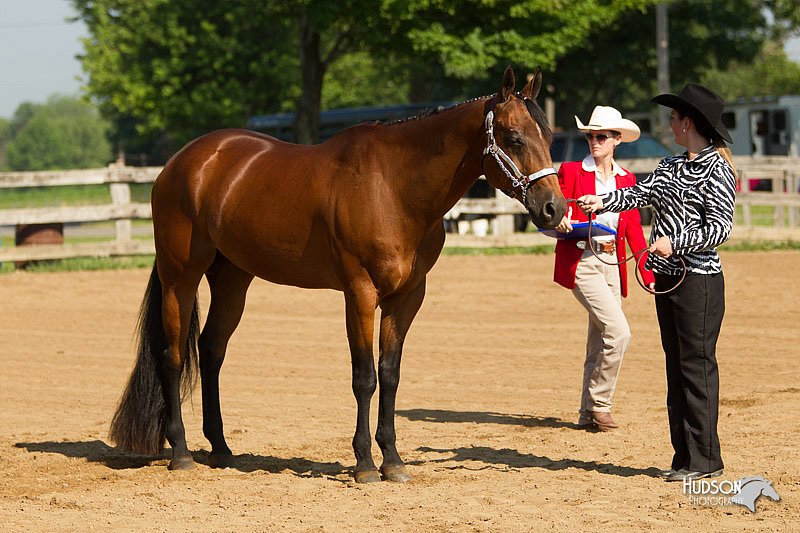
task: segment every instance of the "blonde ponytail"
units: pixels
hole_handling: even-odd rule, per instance
[[[736,168],[733,162],[732,154],[725,141],[720,138],[715,136],[713,140],[713,145],[716,150],[730,166],[734,174],[734,177],[738,179],[738,173]]]

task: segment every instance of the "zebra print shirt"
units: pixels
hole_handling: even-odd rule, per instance
[[[658,274],[678,275],[682,274],[682,266],[675,256],[682,257],[686,265],[687,273],[710,274],[722,272],[722,267],[716,248],[728,239],[733,223],[736,181],[732,168],[710,144],[690,161],[686,155],[664,158],[652,173],[635,186],[616,190],[601,197],[605,210],[617,212],[652,204],[654,214],[650,243],[663,236],[669,236],[674,255],[666,259],[650,253],[645,266]]]

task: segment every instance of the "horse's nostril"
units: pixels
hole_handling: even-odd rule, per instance
[[[552,202],[547,202],[544,207],[544,213],[549,221],[554,219],[556,216],[556,211],[555,204]]]

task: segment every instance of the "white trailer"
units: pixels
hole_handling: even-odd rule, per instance
[[[774,97],[757,97],[738,100],[728,103],[722,116],[723,124],[729,129],[733,142],[730,146],[733,155],[756,156],[800,156],[800,95],[787,95]]]

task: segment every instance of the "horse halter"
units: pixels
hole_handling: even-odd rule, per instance
[[[526,192],[529,187],[537,181],[551,175],[556,175],[557,173],[553,167],[547,167],[542,169],[529,175],[524,175],[519,169],[514,162],[502,149],[497,143],[493,131],[493,121],[494,115],[493,111],[489,111],[486,116],[485,122],[487,139],[487,145],[483,152],[483,155],[492,155],[500,168],[511,181],[513,188],[510,190],[500,188],[510,198],[517,199],[518,196],[516,190],[520,188],[522,204],[525,204],[526,198]]]

